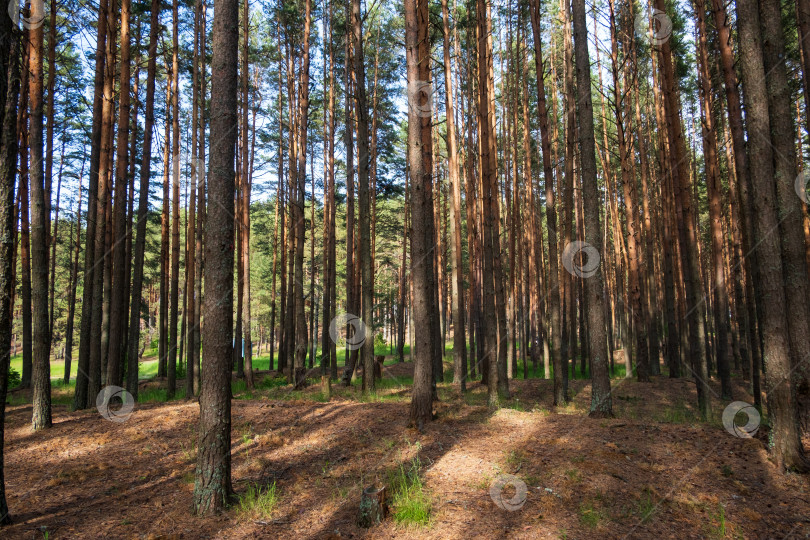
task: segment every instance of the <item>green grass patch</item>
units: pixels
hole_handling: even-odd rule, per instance
[[[269,376],[265,376],[256,386],[256,388],[261,389],[270,389],[285,386],[288,384],[287,378],[283,376],[278,375],[273,377]]]
[[[381,345],[377,344],[375,347],[375,355],[380,355],[387,356],[384,365],[388,366],[398,363],[396,356],[396,350],[388,347],[387,345]],[[270,354],[255,354],[252,360],[253,368],[260,371],[269,370],[270,362]],[[345,366],[346,355],[346,351],[345,347],[336,347],[337,364],[339,368]],[[410,346],[405,344],[403,356],[405,361],[410,361]],[[319,366],[322,353],[322,349],[318,347],[315,354],[315,364]],[[273,365],[274,369],[278,369],[278,354],[276,350],[273,355],[274,359]],[[452,343],[449,347],[452,351]]]
[[[139,379],[149,379],[157,376],[158,366],[158,362],[157,358],[151,358],[147,355],[144,356],[148,360],[144,360],[139,363]],[[50,373],[53,387],[59,385],[63,385],[65,370],[64,359],[59,359],[50,361]],[[71,388],[75,384],[75,380],[78,369],[78,349],[76,346],[74,353],[70,371],[70,384]],[[11,357],[10,363],[10,367],[22,375],[22,354],[18,354]]]
[[[406,464],[402,464],[389,475],[389,483],[392,493],[392,511],[395,521],[401,524],[419,526],[425,526],[430,523],[432,508],[432,503],[424,487],[420,474],[421,465],[418,456]]]
[[[661,411],[654,416],[654,420],[662,423],[685,424],[696,424],[700,422],[700,418],[693,410],[689,409],[683,401],[678,401],[678,402],[668,407],[663,407]]]
[[[586,501],[579,505],[578,511],[580,522],[584,525],[590,528],[596,528],[605,517],[601,509],[597,508],[591,501]]]
[[[726,537],[727,528],[726,523],[725,508],[721,503],[717,503],[717,513],[710,512],[713,522],[710,526],[710,536],[713,538],[722,539]]]
[[[237,507],[238,514],[245,519],[266,519],[270,517],[276,506],[278,504],[279,496],[275,482],[264,488],[256,484],[250,484],[245,493],[239,496]]]
[[[144,403],[163,402],[167,401],[167,389],[163,388],[148,388],[148,389],[139,390],[137,399],[138,403]],[[172,400],[173,401],[181,400],[185,398],[185,387],[178,387]]]
[[[657,498],[654,492],[648,488],[645,488],[642,492],[636,507],[636,512],[639,516],[642,523],[648,523],[654,516],[658,508]]]

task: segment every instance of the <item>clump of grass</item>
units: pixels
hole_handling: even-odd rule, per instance
[[[180,446],[184,456],[186,460],[191,461],[196,458],[196,443],[197,445],[196,439],[192,437],[188,445],[181,441]]]
[[[641,519],[641,523],[648,523],[653,517],[657,510],[657,503],[655,493],[649,488],[645,488],[643,491],[637,504],[637,512]]]
[[[604,516],[601,510],[595,507],[591,501],[582,503],[579,507],[579,513],[580,521],[586,526],[590,528],[596,528]]]
[[[482,406],[486,405],[486,396],[481,393],[474,393],[469,391],[463,395],[463,399],[466,405],[473,406]]]
[[[253,435],[252,426],[249,422],[242,425],[239,429],[239,433],[240,439],[243,444],[247,444],[253,440]]]
[[[284,386],[288,384],[287,378],[281,375],[272,376],[265,376],[259,383],[256,387],[260,389],[269,389]]]
[[[526,410],[525,404],[520,402],[520,398],[514,398],[516,399],[506,402],[502,403],[502,408],[514,410],[520,412],[525,412]]]
[[[256,484],[250,484],[246,492],[239,497],[237,508],[240,515],[250,519],[262,519],[270,517],[278,502],[279,497],[275,481],[271,484],[264,488]]]
[[[576,469],[575,468],[573,469],[569,469],[565,471],[566,476],[573,482],[576,483],[580,483],[582,480],[582,476],[580,472]]]
[[[231,386],[233,399],[242,400],[250,400],[254,398],[253,390],[249,390],[247,387],[247,384],[245,380],[237,380],[233,381]]]
[[[519,470],[522,466],[525,459],[522,451],[518,450],[511,450],[508,454],[506,458],[506,464],[510,466],[513,470]]]
[[[400,402],[405,401],[409,398],[406,397],[397,393],[386,392],[377,390],[363,393],[357,398],[360,403],[366,403]]]
[[[684,402],[680,401],[670,407],[664,408],[660,413],[655,415],[654,420],[662,423],[685,424],[694,424],[699,423],[700,419],[695,413],[695,412],[689,409]]]
[[[710,535],[715,538],[721,539],[725,538],[727,529],[726,526],[725,509],[722,504],[718,503],[717,513],[712,515],[717,524],[710,524]]]
[[[328,397],[323,391],[319,391],[312,395],[312,397],[313,401],[318,402],[324,403],[329,401]]]
[[[419,473],[421,466],[418,456],[407,466],[403,464],[389,475],[389,482],[392,492],[392,512],[397,523],[420,526],[424,526],[430,523],[432,504],[429,496],[426,492]]]

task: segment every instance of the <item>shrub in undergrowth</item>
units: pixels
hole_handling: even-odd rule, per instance
[[[7,379],[7,388],[12,389],[20,385],[21,381],[21,375],[14,368],[10,367],[9,368]]]

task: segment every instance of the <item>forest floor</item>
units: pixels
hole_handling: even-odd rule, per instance
[[[318,384],[294,393],[273,373],[259,373],[257,389],[248,392],[241,381],[234,384],[232,452],[233,486],[241,501],[219,516],[202,518],[191,515],[199,406],[193,400],[138,404],[129,418],[121,424],[104,420],[96,410],[72,412],[56,399],[53,429],[30,432],[31,405],[18,403],[6,409],[6,490],[14,524],[0,531],[2,538],[190,538],[460,538],[810,538],[810,478],[779,472],[768,457],[765,425],[754,439],[739,439],[726,432],[719,419],[726,404],[714,399],[712,421],[697,421],[694,383],[657,376],[650,384],[628,379],[613,379],[614,419],[589,419],[590,387],[585,380],[571,380],[572,404],[553,408],[551,380],[512,380],[512,397],[494,414],[486,406],[486,388],[475,382],[462,398],[451,384],[440,385],[436,419],[421,433],[407,427],[412,363],[388,365],[377,393],[362,398],[356,388],[333,387],[329,402]],[[421,505],[430,509],[425,525],[396,521],[400,510],[369,530],[357,527],[361,488],[374,484],[391,486],[392,478],[418,467]],[[499,508],[491,494],[508,476],[515,475],[526,487],[525,504],[511,511]],[[261,511],[245,502],[251,489],[274,486],[276,500]],[[520,486],[509,485],[500,493],[504,500],[521,501]],[[742,381],[735,381],[735,399],[751,401]],[[143,384],[145,389],[161,384],[155,381]]]

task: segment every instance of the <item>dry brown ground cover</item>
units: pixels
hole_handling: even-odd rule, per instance
[[[233,477],[236,494],[244,494],[250,485],[268,486],[275,481],[279,500],[269,518],[256,518],[234,508],[217,517],[197,518],[191,512],[198,404],[187,401],[138,405],[126,423],[102,420],[97,411],[70,412],[65,405],[55,405],[53,429],[31,433],[29,404],[9,407],[6,428],[6,484],[14,525],[0,530],[1,538],[444,538],[810,538],[810,478],[778,473],[766,452],[764,427],[760,438],[738,439],[726,432],[718,420],[725,404],[715,401],[716,420],[704,424],[695,420],[693,383],[659,378],[646,385],[630,380],[613,380],[616,419],[594,420],[586,416],[590,395],[586,381],[572,381],[573,404],[553,411],[550,380],[512,381],[513,398],[494,414],[485,407],[485,389],[477,384],[461,399],[449,384],[441,388],[436,420],[422,434],[406,428],[409,390],[391,381],[410,374],[410,363],[386,369],[389,388],[361,401],[356,391],[335,388],[330,402],[324,402],[318,386],[293,394],[283,387],[238,393],[233,403]],[[366,531],[355,525],[362,486],[385,483],[393,470],[417,457],[432,510],[428,526],[399,525],[391,518]],[[528,485],[525,506],[512,512],[498,508],[489,495],[490,487],[500,474],[514,474]],[[737,399],[750,399],[740,383],[735,390]]]

